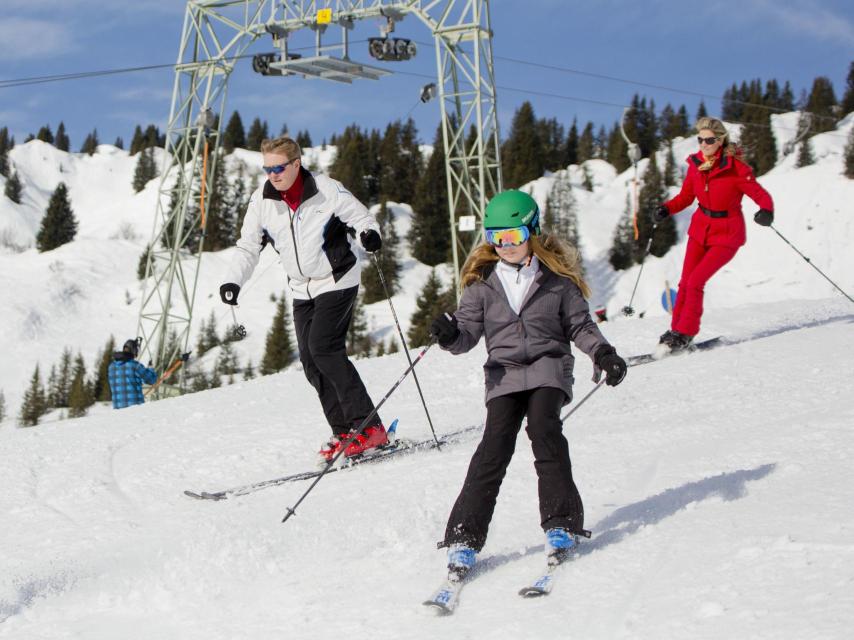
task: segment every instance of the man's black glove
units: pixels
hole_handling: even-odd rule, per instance
[[[670,215],[670,213],[666,206],[662,204],[656,209],[651,212],[650,218],[654,225],[657,225],[665,221]]]
[[[619,356],[613,346],[609,345],[604,345],[598,348],[594,357],[595,368],[594,377],[595,382],[599,381],[602,371],[606,376],[606,384],[609,386],[616,386],[625,378],[627,371],[627,365],[624,359]]]
[[[773,223],[774,217],[774,212],[766,209],[759,209],[754,216],[754,222],[762,226],[769,226]]]
[[[431,335],[435,336],[442,347],[447,347],[454,343],[459,336],[460,332],[456,318],[452,314],[444,313],[435,318],[431,324]]]
[[[237,305],[237,300],[240,289],[240,286],[234,283],[227,283],[220,286],[220,295],[223,303],[231,305]]]
[[[381,249],[382,244],[382,240],[378,232],[372,229],[369,229],[361,232],[360,237],[361,242],[365,250],[370,253],[373,253]]]

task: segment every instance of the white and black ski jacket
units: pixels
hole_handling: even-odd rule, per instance
[[[357,255],[358,235],[369,228],[379,232],[379,225],[363,204],[358,201],[340,182],[323,175],[315,175],[301,167],[303,183],[302,201],[294,213],[282,198],[278,190],[268,181],[252,194],[236,246],[237,250],[228,270],[226,281],[242,286],[249,279],[259,260],[260,254],[266,243],[270,243],[279,254],[294,299],[311,299],[326,292],[350,288],[359,284],[361,268]]]

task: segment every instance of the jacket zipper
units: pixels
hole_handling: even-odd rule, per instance
[[[300,207],[298,207],[290,216],[290,228],[294,250],[295,258],[299,272],[305,279],[305,275],[302,271],[299,259],[298,246],[296,234],[294,226],[294,220],[298,215]],[[306,292],[310,300],[311,298],[309,287],[311,278],[307,278],[306,288]],[[286,207],[290,208],[286,203]]]

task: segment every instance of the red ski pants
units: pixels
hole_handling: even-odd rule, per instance
[[[705,285],[718,270],[732,259],[737,252],[737,248],[722,246],[705,246],[694,240],[689,238],[675,306],[673,310],[671,329],[685,335],[694,336],[699,333],[700,321],[703,311],[703,299]]]

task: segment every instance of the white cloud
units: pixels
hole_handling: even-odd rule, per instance
[[[66,25],[45,20],[22,18],[6,18],[0,22],[0,59],[8,61],[48,57],[60,53],[67,53],[76,49],[77,45],[74,40],[73,33]]]
[[[749,12],[764,21],[768,21],[771,29],[775,23],[792,34],[806,36],[818,41],[834,42],[846,46],[854,46],[854,22],[848,17],[829,8],[827,2],[813,0],[791,1],[784,3],[768,0],[751,0],[741,6],[740,12],[744,14]],[[729,3],[723,2],[720,7],[729,9]]]

